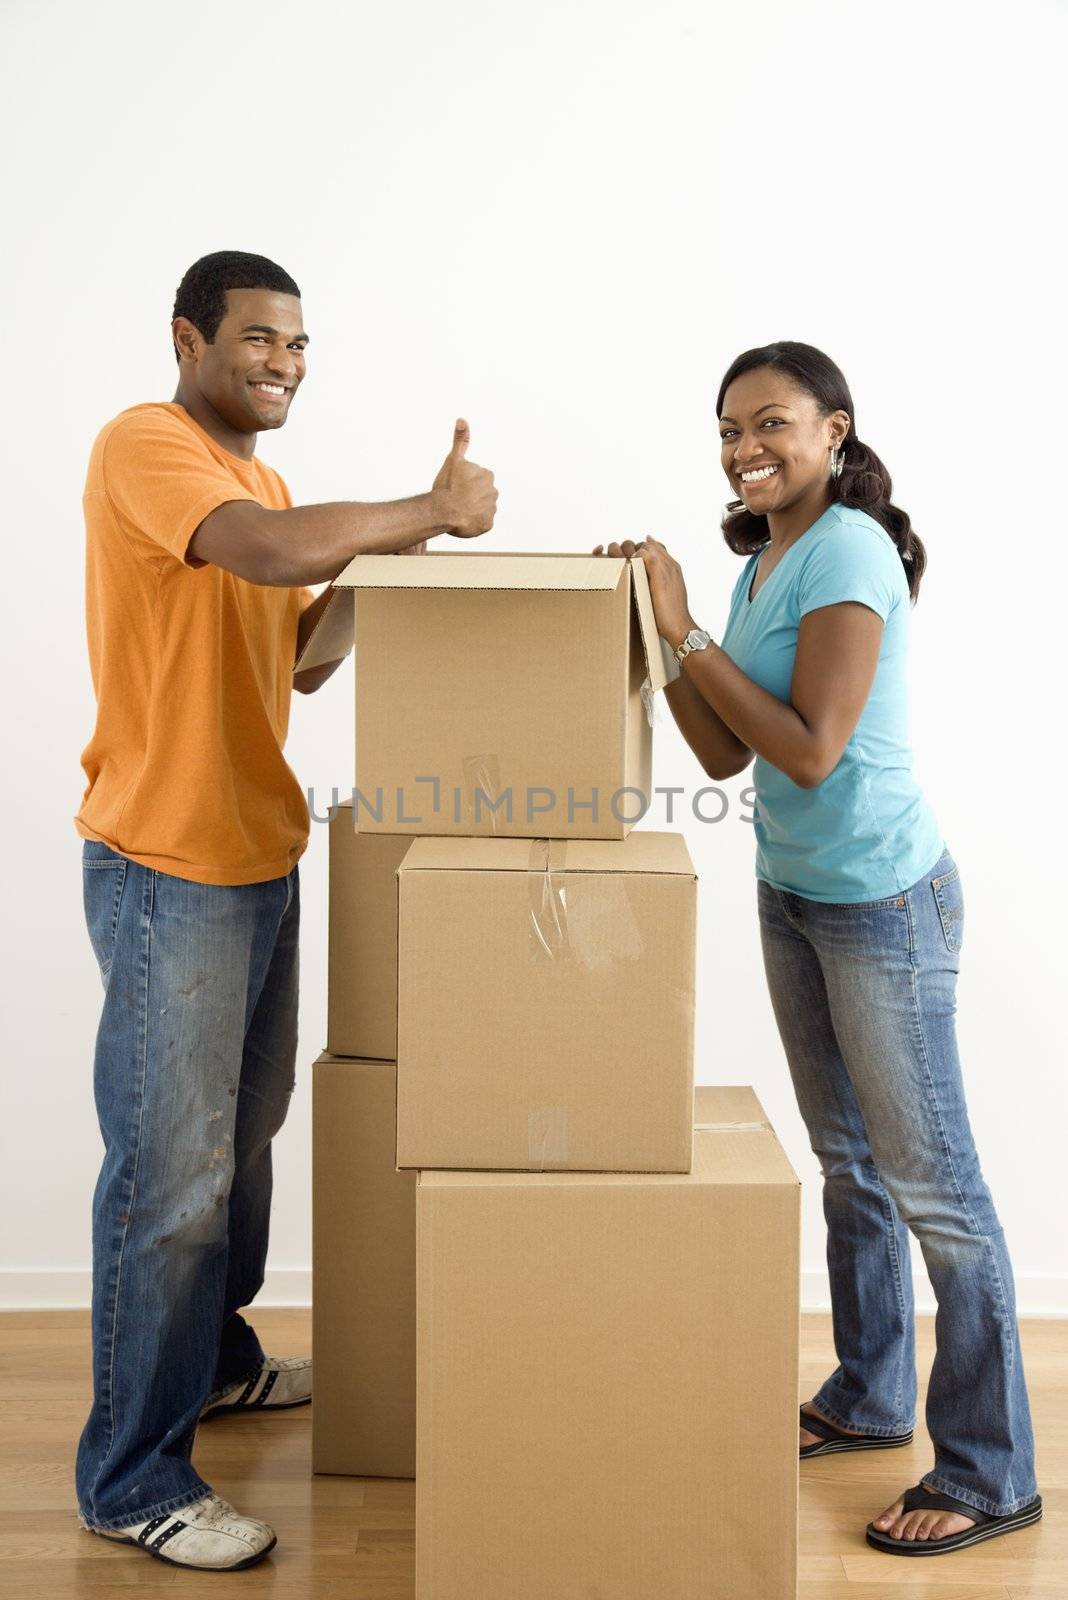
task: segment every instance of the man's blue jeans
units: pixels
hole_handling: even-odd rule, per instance
[[[299,873],[259,884],[233,887],[202,885],[144,867],[91,840],[83,845],[84,899],[88,930],[106,991],[95,1052],[95,1100],[106,1151],[93,1202],[93,1406],[78,1447],[76,1483],[81,1512],[92,1527],[114,1528],[177,1510],[209,1491],[189,1461],[199,1412],[208,1398],[257,1371],[264,1355],[255,1333],[239,1313],[263,1285],[271,1192],[271,1139],[284,1121],[294,1082],[297,1030]]]
[[[992,1515],[1009,1514],[1037,1494],[1032,1425],[1017,1326],[1013,1277],[1005,1237],[979,1164],[967,1113],[954,1021],[964,907],[959,870],[946,850],[930,872],[897,897],[856,905],[815,902],[757,880],[763,954],[773,1008],[813,1151],[821,1165],[837,1368],[811,1400],[828,1421],[849,1429],[886,1437],[912,1428],[917,1390],[909,1232],[916,1234],[937,1300],[936,1353],[928,1388],[926,1419],[936,1465],[921,1481]]]

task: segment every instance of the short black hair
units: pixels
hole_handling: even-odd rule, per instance
[[[218,251],[200,258],[185,273],[177,289],[171,320],[181,315],[194,324],[208,343],[213,343],[227,308],[226,291],[230,289],[261,288],[301,297],[296,283],[284,269],[266,257],[241,251]],[[181,360],[175,345],[176,360]]]

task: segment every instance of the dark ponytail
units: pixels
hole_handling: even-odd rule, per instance
[[[927,561],[924,545],[912,529],[908,513],[891,503],[892,481],[889,472],[877,454],[856,436],[853,402],[843,374],[830,358],[813,346],[795,341],[781,341],[746,351],[732,363],[722,381],[716,403],[717,419],[721,414],[728,385],[744,373],[757,368],[768,367],[783,371],[816,400],[823,416],[843,409],[850,417],[849,431],[839,448],[842,471],[838,479],[828,479],[832,502],[861,509],[877,520],[894,541],[904,566],[911,600],[915,602]],[[770,538],[767,517],[751,513],[740,499],[730,502],[721,525],[727,546],[737,554],[749,555],[764,546]]]

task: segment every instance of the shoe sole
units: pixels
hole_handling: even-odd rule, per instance
[[[866,1450],[903,1447],[914,1441],[914,1431],[904,1436],[896,1436],[884,1439],[867,1437],[861,1438],[823,1441],[818,1446],[804,1447],[799,1450],[799,1459],[808,1459],[828,1453],[855,1450]]]
[[[914,1556],[935,1555],[968,1547],[983,1540],[1029,1526],[1042,1518],[1042,1505],[1033,1503],[1007,1519],[991,1524],[975,1526],[972,1530],[938,1539],[903,1541],[888,1540],[885,1534],[869,1524],[865,1531],[867,1540],[872,1547],[887,1553]]]
[[[291,1409],[310,1404],[312,1399],[310,1395],[302,1399],[288,1402],[258,1406],[254,1404],[237,1405],[233,1404],[222,1406],[212,1407],[201,1415],[197,1421],[207,1421],[214,1417],[231,1414],[263,1413]]]
[[[83,1523],[87,1531],[115,1542],[126,1543],[144,1551],[153,1558],[180,1569],[214,1572],[229,1572],[246,1569],[256,1564],[271,1552],[277,1544],[277,1534],[264,1549],[226,1567],[211,1567],[195,1563],[178,1561],[146,1545],[142,1545],[139,1540],[118,1533],[91,1527]]]

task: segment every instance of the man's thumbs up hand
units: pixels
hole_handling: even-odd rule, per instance
[[[493,526],[498,497],[492,472],[466,460],[466,453],[470,440],[469,424],[462,418],[456,421],[452,447],[434,482],[432,491],[441,513],[436,519],[451,535],[465,538],[474,537],[486,532]]]
[[[467,421],[461,418],[457,420],[454,431],[454,436],[451,454],[454,459],[462,460],[466,457],[466,453],[470,440],[470,429]]]

